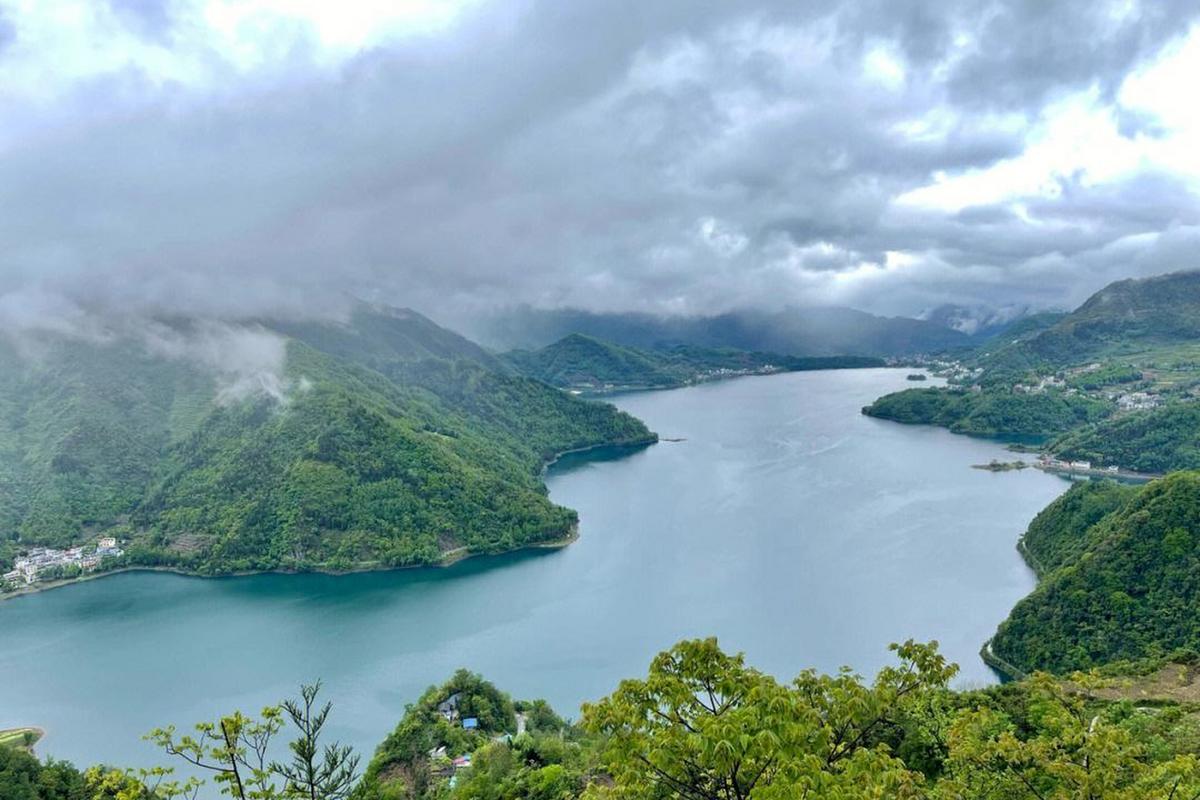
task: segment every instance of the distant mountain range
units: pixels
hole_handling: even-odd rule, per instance
[[[574,332],[547,347],[534,351],[516,350],[503,354],[502,359],[520,373],[557,387],[583,392],[600,392],[617,390],[670,388],[712,379],[770,372],[884,366],[882,359],[857,356],[801,357],[745,351],[729,348],[708,348],[680,345],[664,349],[645,349],[615,344]]]
[[[596,313],[571,309],[543,310],[520,308],[475,320],[472,332],[481,340],[499,349],[539,349],[575,332],[619,345],[649,349],[665,349],[682,345],[709,348],[731,348],[793,356],[827,356],[850,355],[888,357],[940,352],[971,347],[976,342],[965,333],[936,322],[900,317],[881,317],[848,308],[827,307],[821,308],[795,308],[773,312],[746,310],[711,316],[659,316],[641,313]]]
[[[997,308],[981,305],[944,304],[916,316],[919,319],[962,332],[976,342],[981,342],[1007,333],[1009,329],[1026,319],[1039,313],[1027,305],[1010,305]]]

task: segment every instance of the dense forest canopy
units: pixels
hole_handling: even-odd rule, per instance
[[[1090,668],[1116,661],[1166,656],[1180,651],[1200,651],[1200,538],[1200,472],[1179,472],[1135,489],[1101,485],[1075,487],[1035,520],[1025,538],[1026,546],[1042,570],[1041,582],[1031,595],[1019,602],[991,642],[996,653],[1024,670],[1043,669],[1058,672]]]
[[[158,323],[154,339],[119,331],[101,340],[46,336],[31,353],[0,343],[7,378],[0,390],[0,567],[30,545],[65,547],[112,535],[124,544],[124,555],[111,564],[163,564],[209,573],[259,569],[352,568],[437,563],[448,553],[493,553],[568,536],[576,515],[548,501],[538,472],[558,452],[589,446],[649,443],[655,438],[640,422],[606,404],[583,401],[511,371],[481,348],[411,312],[360,305],[347,323],[301,324],[272,323],[220,329],[220,344],[278,348],[277,361],[245,375],[227,375],[190,356],[187,348],[212,333],[199,322]],[[220,352],[221,364],[240,354]]]

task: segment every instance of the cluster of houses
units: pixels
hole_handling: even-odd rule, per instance
[[[103,559],[122,555],[122,551],[114,537],[103,537],[98,542],[96,547],[92,549],[81,546],[63,550],[40,547],[31,549],[27,554],[14,560],[14,568],[2,576],[3,583],[10,586],[30,585],[42,579],[47,571],[53,568],[77,568],[82,572],[89,572],[99,567]]]
[[[1051,390],[1066,390],[1067,393],[1073,394],[1076,390],[1072,389],[1068,389],[1065,380],[1053,375],[1041,377],[1036,384],[1017,384],[1013,386],[1014,393],[1041,394]]]
[[[1037,464],[1042,469],[1059,472],[1081,473],[1100,472],[1113,474],[1120,471],[1119,467],[1114,465],[1101,467],[1095,466],[1089,461],[1084,460],[1064,461],[1048,456],[1043,456]]]
[[[451,758],[445,746],[440,746],[429,750],[428,755],[433,766],[432,772],[435,776],[448,778],[451,786],[457,782],[457,773],[464,768],[469,768],[472,763],[472,755],[468,753]],[[464,730],[479,730],[479,720],[475,717],[460,717],[459,707],[460,693],[455,692],[437,706],[438,713],[450,724],[460,724]],[[525,731],[525,718],[523,714],[517,714],[518,736]],[[507,733],[500,733],[492,737],[492,741],[511,741],[512,737]]]
[[[1156,408],[1162,404],[1162,400],[1158,395],[1142,391],[1136,391],[1118,395],[1115,399],[1120,410],[1143,410]]]
[[[457,771],[471,766],[472,758],[470,753],[457,756],[451,759],[448,755],[446,747],[442,746],[429,751],[430,760],[435,764],[434,774],[443,777],[449,777],[453,784]],[[479,726],[478,718],[472,717],[460,718],[459,709],[460,694],[456,692],[440,703],[437,710],[440,715],[452,724],[461,722],[463,730],[477,730]]]
[[[920,360],[921,365],[926,366],[933,374],[947,379],[952,382],[964,384],[980,376],[984,372],[982,367],[968,368],[955,361],[932,359],[927,361]]]

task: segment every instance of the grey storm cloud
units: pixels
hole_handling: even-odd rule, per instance
[[[1056,197],[1031,203],[1022,216],[998,204],[952,214],[896,207],[894,199],[946,172],[988,167],[1023,152],[1027,128],[1053,98],[1092,87],[1108,98],[1129,72],[1189,28],[1196,3],[1144,3],[1118,19],[1103,2],[846,3],[529,1],[478,6],[442,34],[403,38],[373,48],[334,68],[317,67],[297,51],[294,65],[268,81],[230,74],[230,85],[208,92],[157,84],[129,71],[93,79],[70,94],[53,124],[8,146],[0,162],[0,321],[85,314],[92,309],[208,315],[225,319],[339,313],[347,295],[417,307],[446,319],[511,303],[613,309],[706,311],[813,301],[827,276],[875,265],[880,273],[847,302],[900,314],[950,300],[1061,305],[1117,276],[1164,269],[1186,260],[1200,217],[1196,192],[1171,175],[1147,174],[1100,188],[1067,182]],[[169,5],[148,0],[109,0],[145,36],[170,42],[174,17]],[[861,71],[865,55],[889,47],[904,71],[889,87]],[[896,127],[940,109],[947,123],[936,138],[903,136]],[[889,251],[924,253],[909,269],[883,269]],[[964,31],[978,40],[967,56],[951,58]],[[1154,132],[1155,122],[1130,115],[1122,129]],[[1160,235],[1139,250],[1138,234]]]

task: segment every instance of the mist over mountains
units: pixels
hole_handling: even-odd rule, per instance
[[[849,308],[815,307],[776,311],[741,310],[713,316],[664,316],[641,313],[596,313],[573,309],[541,310],[522,308],[477,319],[470,331],[480,340],[500,349],[537,349],[575,332],[622,345],[646,348],[660,348],[677,346],[726,347],[796,356],[852,355],[885,357],[942,351],[970,345],[969,335],[937,322],[900,317],[880,317]]]

